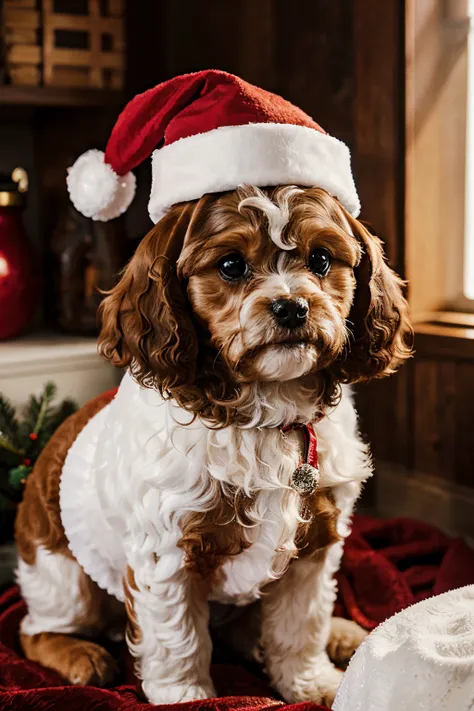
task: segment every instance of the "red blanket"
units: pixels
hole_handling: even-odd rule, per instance
[[[355,519],[353,533],[346,543],[342,567],[338,576],[339,592],[336,614],[350,617],[368,629],[374,628],[378,623],[407,606],[423,598],[474,582],[474,552],[458,539],[451,539],[430,526],[406,519],[378,520],[358,515]],[[138,711],[152,708],[137,696],[132,678],[130,661],[123,648],[114,651],[121,657],[122,684],[111,689],[67,687],[56,674],[22,658],[18,642],[18,625],[26,610],[16,587],[11,587],[0,598],[0,711],[24,709],[82,711],[93,709],[99,711]],[[308,703],[286,706],[270,688],[260,670],[233,658],[223,649],[217,649],[215,655],[212,673],[220,699],[193,702],[180,707],[189,711],[200,709],[207,711],[259,711],[273,707],[290,711],[316,711],[322,707]]]

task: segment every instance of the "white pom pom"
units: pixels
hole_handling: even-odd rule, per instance
[[[68,170],[67,184],[70,197],[75,208],[85,216],[100,221],[107,221],[117,217],[127,210],[134,197],[136,185],[135,176],[130,172],[123,176],[118,176],[109,164],[104,162],[104,152],[97,150],[89,150],[80,156]]]

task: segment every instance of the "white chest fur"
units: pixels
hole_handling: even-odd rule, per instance
[[[257,596],[262,585],[283,572],[294,552],[294,538],[299,522],[299,497],[288,485],[298,460],[297,447],[288,446],[277,427],[226,428],[221,430],[210,430],[200,421],[190,422],[190,416],[170,401],[163,401],[157,393],[142,389],[126,374],[115,401],[88,424],[71,448],[62,474],[61,489],[62,518],[72,551],[87,573],[102,587],[123,600],[122,577],[128,563],[139,577],[141,571],[158,585],[172,579],[184,566],[184,552],[178,545],[182,534],[181,523],[189,513],[212,511],[218,498],[236,487],[253,500],[248,512],[251,520],[243,532],[250,546],[239,555],[227,561],[219,585],[212,592],[213,599],[245,603]],[[316,425],[321,473],[321,486],[333,488],[337,504],[348,513],[363,481],[371,474],[367,452],[357,433],[356,416],[350,392],[346,390],[339,405]],[[341,535],[347,535],[347,514],[340,521]]]

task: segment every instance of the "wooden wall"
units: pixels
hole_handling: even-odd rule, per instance
[[[177,74],[208,68],[218,68],[232,72],[271,91],[279,92],[315,116],[323,126],[330,126],[331,132],[346,141],[351,141],[353,121],[352,113],[353,89],[352,57],[353,3],[342,0],[303,0],[293,3],[282,0],[202,0],[198,3],[193,0],[156,0],[138,13],[130,2],[128,23],[130,55],[129,86],[138,91]]]
[[[474,343],[472,330],[428,324],[420,328],[420,332],[417,336],[417,353],[409,372],[411,381],[412,407],[413,412],[411,466],[417,472],[423,472],[443,482],[474,488],[474,439],[472,425],[474,414]]]

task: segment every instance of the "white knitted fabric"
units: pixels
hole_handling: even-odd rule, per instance
[[[391,617],[370,634],[355,654],[344,676],[333,705],[333,711],[466,711],[474,709],[474,585],[458,589],[423,601]]]

